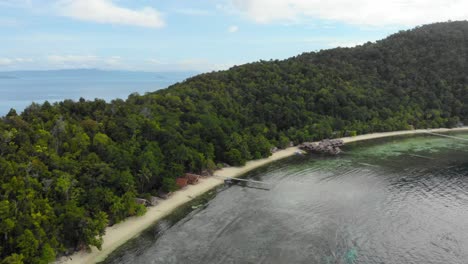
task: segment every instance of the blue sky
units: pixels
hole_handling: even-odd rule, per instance
[[[386,1],[354,0],[319,1],[314,0],[109,0],[0,0],[0,71],[77,68],[90,68],[159,71],[207,71],[225,69],[233,65],[260,60],[283,59],[305,52],[342,46],[350,46],[380,39],[399,30],[430,22],[465,19],[468,15],[468,6],[463,1],[453,0],[405,0]]]

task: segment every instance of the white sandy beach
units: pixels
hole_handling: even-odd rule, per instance
[[[176,192],[166,200],[161,201],[159,204],[153,207],[149,207],[147,212],[144,216],[138,217],[132,217],[122,222],[111,227],[106,228],[105,234],[103,238],[104,240],[101,251],[93,247],[91,252],[78,252],[66,258],[65,257],[55,263],[94,263],[102,261],[113,251],[132,238],[136,236],[159,220],[170,214],[173,210],[187,202],[223,183],[223,177],[238,177],[249,171],[264,165],[293,155],[299,149],[296,147],[291,147],[274,153],[273,155],[267,158],[248,162],[245,166],[224,168],[215,172],[215,174],[222,177],[211,177],[203,179],[196,185],[192,185],[182,190]],[[436,132],[461,131],[468,131],[468,127],[448,129],[414,130],[377,133],[341,138],[346,143],[395,136],[415,134],[420,134],[427,131]]]

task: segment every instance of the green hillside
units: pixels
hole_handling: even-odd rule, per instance
[[[212,171],[222,164],[241,165],[250,160],[269,156],[272,147],[285,148],[291,140],[296,144],[304,141],[374,132],[433,127],[452,127],[468,121],[468,21],[431,24],[395,34],[383,40],[352,48],[341,48],[307,53],[282,61],[262,61],[234,67],[228,70],[199,75],[160,91],[145,95],[131,94],[126,101],[117,99],[108,104],[104,100],[33,104],[20,115],[13,110],[0,121],[0,259],[5,263],[46,263],[61,254],[92,245],[100,247],[102,241],[101,236],[106,226],[121,221],[129,216],[143,214],[146,208],[135,203],[134,198],[175,190],[175,178],[186,172]]]

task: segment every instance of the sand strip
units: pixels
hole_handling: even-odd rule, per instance
[[[182,190],[176,192],[166,200],[161,201],[159,204],[153,207],[149,207],[147,212],[144,216],[136,217],[131,217],[122,222],[111,227],[107,227],[103,238],[104,240],[101,251],[93,247],[91,252],[78,252],[68,257],[64,257],[55,263],[79,264],[86,263],[94,263],[102,261],[113,251],[132,238],[137,236],[156,222],[169,214],[178,207],[192,200],[198,196],[203,194],[217,186],[223,184],[223,177],[237,177],[247,172],[264,165],[293,155],[299,149],[296,147],[291,147],[277,152],[267,158],[247,162],[246,166],[238,167],[229,167],[216,171],[215,174],[221,177],[213,177],[203,179],[196,185],[192,185]],[[421,134],[428,130],[409,130],[411,131],[401,131],[377,133],[341,138],[346,143],[395,136],[417,134]],[[431,129],[430,132],[468,131],[468,127],[448,129],[443,128],[439,129]]]

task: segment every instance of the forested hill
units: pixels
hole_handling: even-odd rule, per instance
[[[13,110],[0,121],[0,257],[4,263],[46,263],[61,254],[92,245],[100,246],[104,228],[132,215],[144,214],[145,208],[135,203],[134,198],[175,190],[175,178],[186,172],[210,171],[224,163],[240,165],[248,160],[269,156],[271,147],[287,147],[289,143],[373,132],[432,127],[451,127],[468,120],[467,50],[468,22],[449,22],[429,25],[398,33],[380,41],[352,48],[341,48],[304,54],[282,61],[263,61],[234,67],[230,70],[199,75],[160,91],[142,96],[133,93],[126,101],[116,99],[110,103],[100,100],[75,102],[68,100],[54,104],[31,105],[20,116]]]

